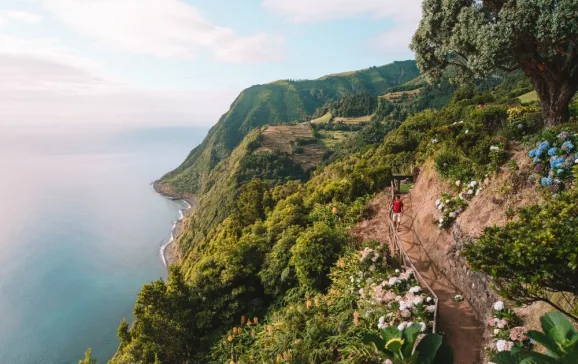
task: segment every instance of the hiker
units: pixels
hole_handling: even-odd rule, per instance
[[[401,200],[399,195],[397,195],[394,200],[392,204],[391,209],[393,213],[392,219],[397,232],[398,229],[399,231],[399,227],[401,223],[402,214],[403,210],[403,204]]]

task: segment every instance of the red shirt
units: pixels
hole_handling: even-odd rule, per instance
[[[393,203],[393,212],[396,213],[400,213],[402,211],[403,203],[399,200],[395,200]]]

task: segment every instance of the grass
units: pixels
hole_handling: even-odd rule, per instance
[[[390,101],[394,101],[400,98],[404,95],[413,96],[417,95],[421,92],[422,88],[418,88],[410,91],[402,91],[389,93],[379,97],[384,98]]]
[[[316,124],[324,123],[328,123],[330,122],[332,118],[332,114],[328,112],[324,115],[316,119],[312,120],[311,119],[311,123]]]
[[[334,149],[340,144],[355,133],[351,131],[330,131],[324,130],[319,132],[322,137],[321,142],[326,148],[330,149]]]
[[[539,99],[537,94],[536,91],[532,91],[518,97],[519,100],[523,103],[528,103],[532,102],[540,100]]]
[[[370,122],[373,116],[374,115],[365,115],[367,116],[355,117],[338,117],[334,118],[333,122],[337,123],[339,122],[347,124],[357,124],[366,123]]]
[[[410,190],[413,186],[413,184],[406,184],[404,183],[400,185],[400,193],[405,194],[409,193]]]

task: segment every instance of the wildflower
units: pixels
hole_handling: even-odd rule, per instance
[[[498,340],[496,343],[496,349],[499,351],[497,352],[502,352],[506,350],[506,340]]]
[[[490,146],[490,151],[499,151],[500,149],[499,147],[495,146]]]
[[[474,193],[472,189],[469,189],[467,192],[468,195],[472,195]]]
[[[410,292],[414,294],[418,293],[422,291],[422,288],[419,286],[414,286],[409,289],[409,293]]]
[[[549,156],[555,156],[557,153],[558,149],[555,147],[553,147],[549,149],[547,153],[548,153]]]
[[[230,343],[231,342],[234,340],[233,336],[229,335],[227,339]]]
[[[373,272],[374,272],[376,268],[375,267],[374,265],[371,265],[369,268],[370,271]]]
[[[400,270],[399,269],[395,269],[394,273],[395,272],[396,273],[400,273]]]
[[[527,335],[527,328],[523,327],[518,326],[520,327],[515,327],[511,329],[510,333],[510,337],[512,341],[523,341],[527,340],[528,336]]]
[[[458,185],[458,188],[461,184],[461,181],[459,180],[458,179],[455,183],[457,187]]]
[[[385,316],[381,316],[378,320],[379,323],[381,324],[385,322]]]
[[[456,216],[455,212],[450,212],[449,217],[451,218],[455,218]]]
[[[426,306],[425,310],[430,313],[434,313],[436,309],[436,306],[434,305],[428,305],[430,306]]]
[[[574,147],[574,146],[571,141],[566,141],[562,144],[561,149],[567,151],[571,151]]]
[[[542,177],[541,180],[541,185],[544,186],[548,186],[552,185],[553,181],[553,179],[549,177]]]
[[[499,328],[495,328],[493,331],[494,336],[500,335],[499,334],[501,330]]]
[[[430,141],[434,144],[438,143],[438,139],[436,138],[434,138]]]
[[[464,122],[462,119],[460,122],[459,120],[459,124],[463,124]]]
[[[503,301],[499,300],[500,301],[496,301],[493,305],[493,309],[496,311],[500,311],[504,309],[505,307],[505,305]]]
[[[504,329],[507,325],[507,321],[503,319],[499,319],[501,320],[498,320],[496,324],[499,329]]]

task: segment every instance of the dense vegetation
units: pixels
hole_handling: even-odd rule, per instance
[[[507,157],[507,141],[525,141],[541,128],[539,113],[511,98],[525,91],[518,81],[508,79],[490,93],[465,88],[448,97],[449,105],[440,110],[427,110],[410,116],[403,122],[395,124],[374,120],[348,140],[350,153],[342,154],[312,173],[299,168],[286,153],[255,153],[261,144],[260,129],[250,132],[228,157],[217,163],[209,175],[214,181],[202,198],[205,202],[193,217],[179,243],[185,258],[180,267],[172,267],[167,282],[159,281],[146,285],[140,293],[134,310],[135,323],[130,330],[124,321],[119,328],[120,348],[112,363],[209,363],[262,361],[267,362],[318,362],[369,363],[381,361],[390,354],[386,351],[377,355],[366,339],[379,333],[384,324],[405,327],[409,324],[391,305],[384,305],[379,297],[409,292],[416,283],[409,272],[402,272],[406,285],[381,290],[374,282],[400,280],[398,265],[380,243],[359,241],[348,233],[351,226],[373,214],[367,206],[368,199],[388,185],[393,173],[408,173],[414,165],[433,157],[441,175],[449,179],[477,179],[495,171],[506,159],[493,157],[491,146],[501,145]],[[426,330],[430,327],[425,295],[413,287],[416,303],[408,314]],[[487,259],[486,266],[496,265],[495,254],[481,253]],[[381,258],[366,262],[367,251]],[[570,267],[555,268],[563,275]]]
[[[425,0],[423,4],[423,18],[410,46],[416,53],[416,58],[420,69],[432,78],[438,78],[449,65],[456,71],[456,77],[467,80],[474,78],[482,78],[497,70],[509,72],[520,69],[528,76],[540,98],[543,118],[550,127],[567,121],[569,117],[569,103],[578,89],[578,23],[576,19],[578,4],[575,0],[562,0],[554,1],[542,0],[532,1],[498,0],[486,1],[438,0]]]
[[[419,73],[415,61],[402,61],[379,67],[373,67],[365,70],[338,75],[327,76],[317,80],[293,81],[279,81],[264,85],[253,86],[243,91],[232,104],[230,109],[209,132],[202,144],[195,148],[179,167],[162,178],[161,182],[169,184],[177,193],[206,193],[214,182],[210,175],[211,171],[238,146],[246,135],[253,129],[266,124],[286,123],[312,116],[317,109],[328,103],[350,94],[368,93],[375,97],[391,87],[403,84],[415,78]]]

